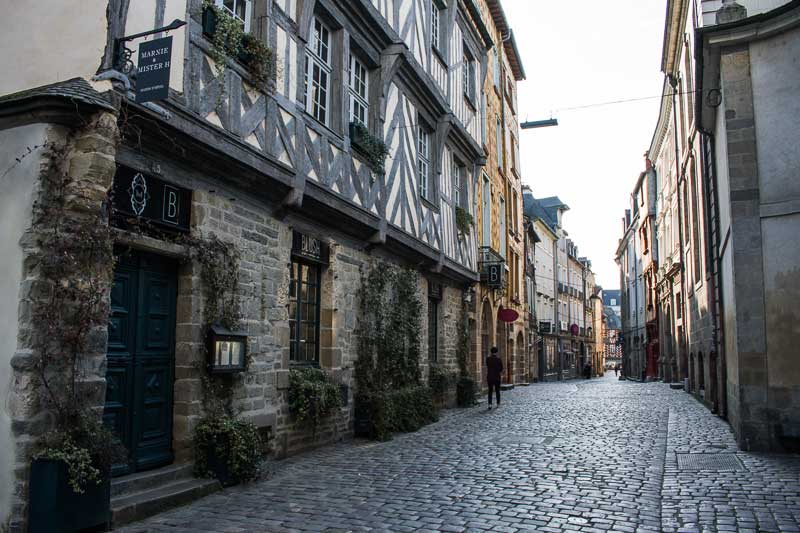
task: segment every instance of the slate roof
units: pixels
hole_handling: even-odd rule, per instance
[[[114,110],[113,106],[105,95],[96,91],[84,78],[74,78],[69,80],[22,91],[0,97],[0,106],[14,102],[18,102],[39,97],[48,97],[63,98],[78,103],[86,104],[110,110]]]
[[[531,193],[527,192],[523,194],[523,204],[524,214],[532,220],[539,219],[543,222],[555,233],[557,229],[558,213],[558,209],[570,209],[557,197],[549,197],[541,199],[536,199]]]
[[[608,306],[612,305],[610,302],[611,298],[616,300],[616,307],[621,305],[621,290],[603,290],[603,302],[604,306]]]

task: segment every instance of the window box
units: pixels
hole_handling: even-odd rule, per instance
[[[110,520],[110,474],[106,472],[99,485],[88,483],[82,494],[76,493],[69,484],[69,478],[66,463],[60,460],[36,459],[31,464],[29,491],[29,532],[34,533],[68,532],[108,525]]]
[[[389,152],[388,148],[380,138],[371,134],[365,125],[360,122],[354,121],[349,124],[350,145],[355,148],[365,156],[368,164],[373,170],[375,174],[385,175],[385,159]]]

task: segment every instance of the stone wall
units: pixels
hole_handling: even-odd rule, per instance
[[[40,270],[40,259],[52,251],[40,247],[40,235],[51,228],[53,221],[46,218],[32,222],[20,240],[22,251],[22,281],[19,287],[18,336],[14,355],[11,361],[12,384],[8,393],[7,402],[14,443],[14,470],[16,479],[10,527],[12,531],[24,531],[26,512],[30,458],[37,440],[52,427],[53,418],[44,399],[34,367],[39,354],[35,351],[44,335],[50,335],[32,315],[35,305],[47,301],[52,281],[44,279]],[[64,179],[62,216],[66,219],[94,222],[105,204],[115,170],[115,155],[119,138],[115,114],[101,111],[88,119],[83,127],[72,131],[57,127],[49,130],[40,165],[31,168],[27,178],[32,183],[46,184]],[[102,408],[105,397],[105,363],[107,327],[104,322],[94,326],[88,338],[83,358],[81,385],[89,404]],[[42,186],[36,201],[42,202],[48,194],[54,194],[49,186]]]

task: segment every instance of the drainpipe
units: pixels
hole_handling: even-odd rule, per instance
[[[675,155],[676,177],[678,204],[679,255],[680,259],[681,301],[681,312],[682,322],[681,326],[682,334],[680,340],[684,351],[688,349],[688,342],[686,342],[686,296],[683,221],[684,221],[681,189],[682,173],[682,165],[680,159],[680,153],[678,133],[678,123],[676,99],[676,95],[678,83],[676,77],[671,74],[667,76],[669,83],[672,88],[673,126],[675,149]],[[679,376],[683,379],[680,373],[680,361],[678,361]]]

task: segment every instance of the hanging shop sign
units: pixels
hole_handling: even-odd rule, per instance
[[[316,263],[326,265],[329,263],[329,248],[327,244],[316,238],[304,234],[297,231],[293,231],[292,254],[297,257]]]
[[[138,59],[136,71],[136,81],[135,102],[140,103],[168,98],[169,89],[172,43],[172,35],[151,41],[142,42],[139,47]]]
[[[182,232],[189,232],[191,201],[191,191],[187,189],[173,185],[155,177],[119,164],[114,178],[113,199],[114,216],[118,224],[128,218],[142,219],[163,229]]]
[[[570,331],[573,336],[577,336],[579,332],[579,328],[577,324],[572,324],[570,327]]]
[[[516,310],[508,308],[501,308],[498,313],[498,318],[502,321],[508,323],[513,323],[519,318],[519,314]]]

